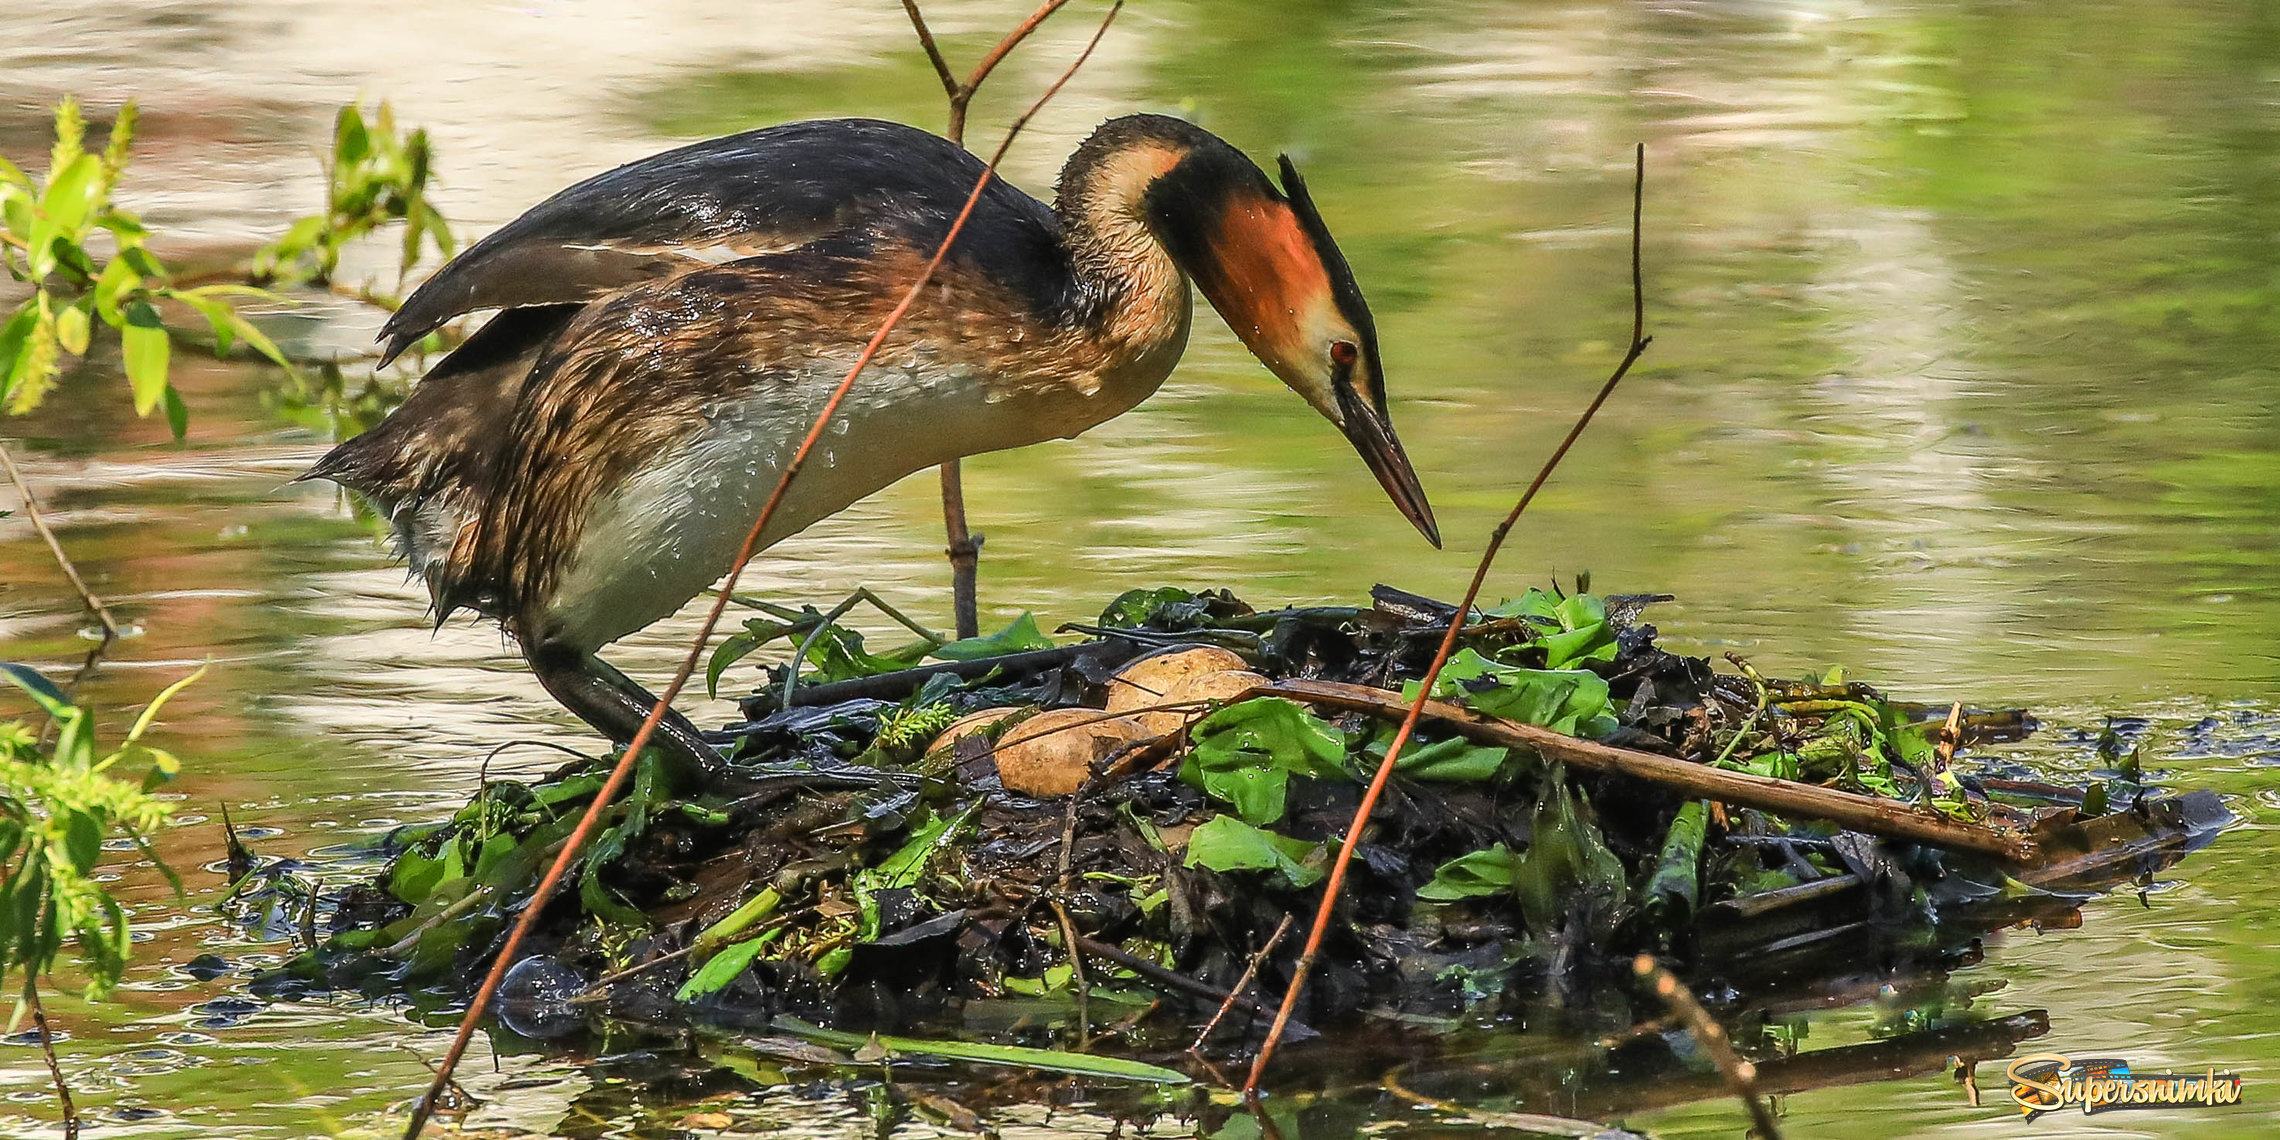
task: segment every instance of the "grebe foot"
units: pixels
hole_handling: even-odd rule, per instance
[[[541,683],[563,706],[620,746],[631,741],[658,698],[593,654],[558,645],[547,645],[525,650],[525,657]],[[701,730],[680,713],[669,708],[647,745],[664,753],[678,780],[694,780],[718,771],[724,763],[722,755],[704,740]]]

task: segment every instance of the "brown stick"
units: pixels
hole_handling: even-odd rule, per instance
[[[42,1051],[62,1112],[66,1140],[77,1140],[80,1130],[80,1119],[67,1083],[61,1071],[58,1058],[54,1050],[53,1039],[37,987],[37,974],[27,973],[23,992],[24,1000],[30,1011]],[[45,904],[43,900],[41,921],[45,916]]]
[[[1754,1065],[1736,1054],[1722,1026],[1708,1015],[1690,991],[1670,972],[1649,955],[1641,954],[1634,959],[1634,972],[1641,979],[1648,982],[1657,996],[1687,1025],[1692,1035],[1718,1068],[1736,1097],[1744,1103],[1754,1123],[1753,1135],[1763,1140],[1779,1140],[1780,1133],[1757,1089],[1757,1073]]]
[[[978,559],[983,539],[969,531],[966,515],[960,461],[953,458],[938,469],[943,507],[946,541],[945,554],[953,570],[953,612],[956,637],[963,638],[979,637],[978,608]]]
[[[2022,863],[2033,860],[2037,847],[2032,838],[1913,809],[1901,802],[1747,773],[1585,740],[1536,726],[1490,717],[1448,702],[1426,701],[1420,718],[1436,722],[1475,742],[1531,750],[1548,760],[1661,785],[1692,799],[1701,798],[1793,816],[1825,820],[1856,831],[1952,850],[1976,852]],[[1364,686],[1314,680],[1290,680],[1254,689],[1253,695],[1283,697],[1391,718],[1404,715],[1414,706],[1394,692]]]
[[[759,538],[781,504],[787,490],[850,389],[930,281],[975,210],[1000,161],[1026,124],[1068,81],[1089,56],[1121,8],[1122,0],[1116,0],[1087,46],[1034,103],[1013,122],[945,234],[939,247],[830,395],[773,488],[743,542],[701,628],[670,684],[660,695],[530,899],[472,1000],[429,1090],[415,1106],[405,1134],[406,1140],[417,1140],[518,949],[608,805],[631,775],[639,756],[677,696],[695,672],[741,574],[757,550]]]
[[[1438,678],[1473,607],[1505,539],[1548,478],[1651,342],[1644,332],[1643,281],[1641,266],[1641,217],[1643,206],[1644,144],[1636,150],[1631,254],[1634,318],[1631,341],[1624,357],[1513,507],[1492,533],[1462,601],[1457,605],[1432,662],[1421,681],[1417,702],[1409,709],[1360,802],[1331,869],[1315,919],[1283,1001],[1248,1074],[1243,1092],[1253,1096],[1297,1003],[1331,921],[1355,849],[1377,801],[1417,723]]]
[[[960,460],[952,459],[938,468],[946,537],[945,553],[953,571],[953,605],[955,633],[958,638],[978,637],[978,558],[983,539],[971,533],[966,516]],[[949,108],[945,137],[961,146],[969,106],[982,83],[1011,50],[1069,1],[1046,0],[992,49],[963,83],[957,80],[925,22],[916,0],[901,0],[920,43],[944,89]]]
[[[1397,1098],[1460,1118],[1463,1122],[1537,1135],[1572,1137],[1579,1140],[1610,1135],[1623,1135],[1600,1123],[1567,1117],[1497,1111],[1465,1106],[1427,1096],[1409,1089],[1400,1083],[1402,1068],[1396,1068],[1381,1078],[1381,1087]]]
[[[89,589],[42,514],[34,494],[15,463],[4,442],[0,442],[0,463],[21,499],[26,515],[51,552],[52,556],[88,610],[96,617],[104,632],[101,647],[107,647],[121,636],[120,628],[101,599]]]

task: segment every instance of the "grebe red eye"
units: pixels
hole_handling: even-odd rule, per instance
[[[1330,348],[1330,356],[1334,363],[1342,366],[1354,364],[1358,357],[1358,347],[1352,343],[1344,341],[1335,341]]]

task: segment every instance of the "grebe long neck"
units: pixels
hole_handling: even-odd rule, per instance
[[[1149,189],[1182,160],[1195,144],[1191,136],[1211,137],[1186,123],[1150,116],[1133,116],[1106,123],[1072,153],[1060,174],[1055,205],[1080,291],[1079,319],[1109,340],[1133,341],[1184,316],[1188,305],[1188,278],[1149,222]]]

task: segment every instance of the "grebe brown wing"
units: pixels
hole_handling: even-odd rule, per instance
[[[982,171],[981,161],[953,143],[915,127],[876,120],[836,119],[783,124],[693,144],[631,163],[577,183],[551,197],[470,247],[421,286],[383,326],[384,355],[391,359],[440,324],[471,311],[590,301],[638,282],[838,237],[940,240]],[[1001,180],[994,180],[959,242],[959,253],[989,261],[1019,263],[1050,256],[1060,248],[1059,223],[1049,207]]]

